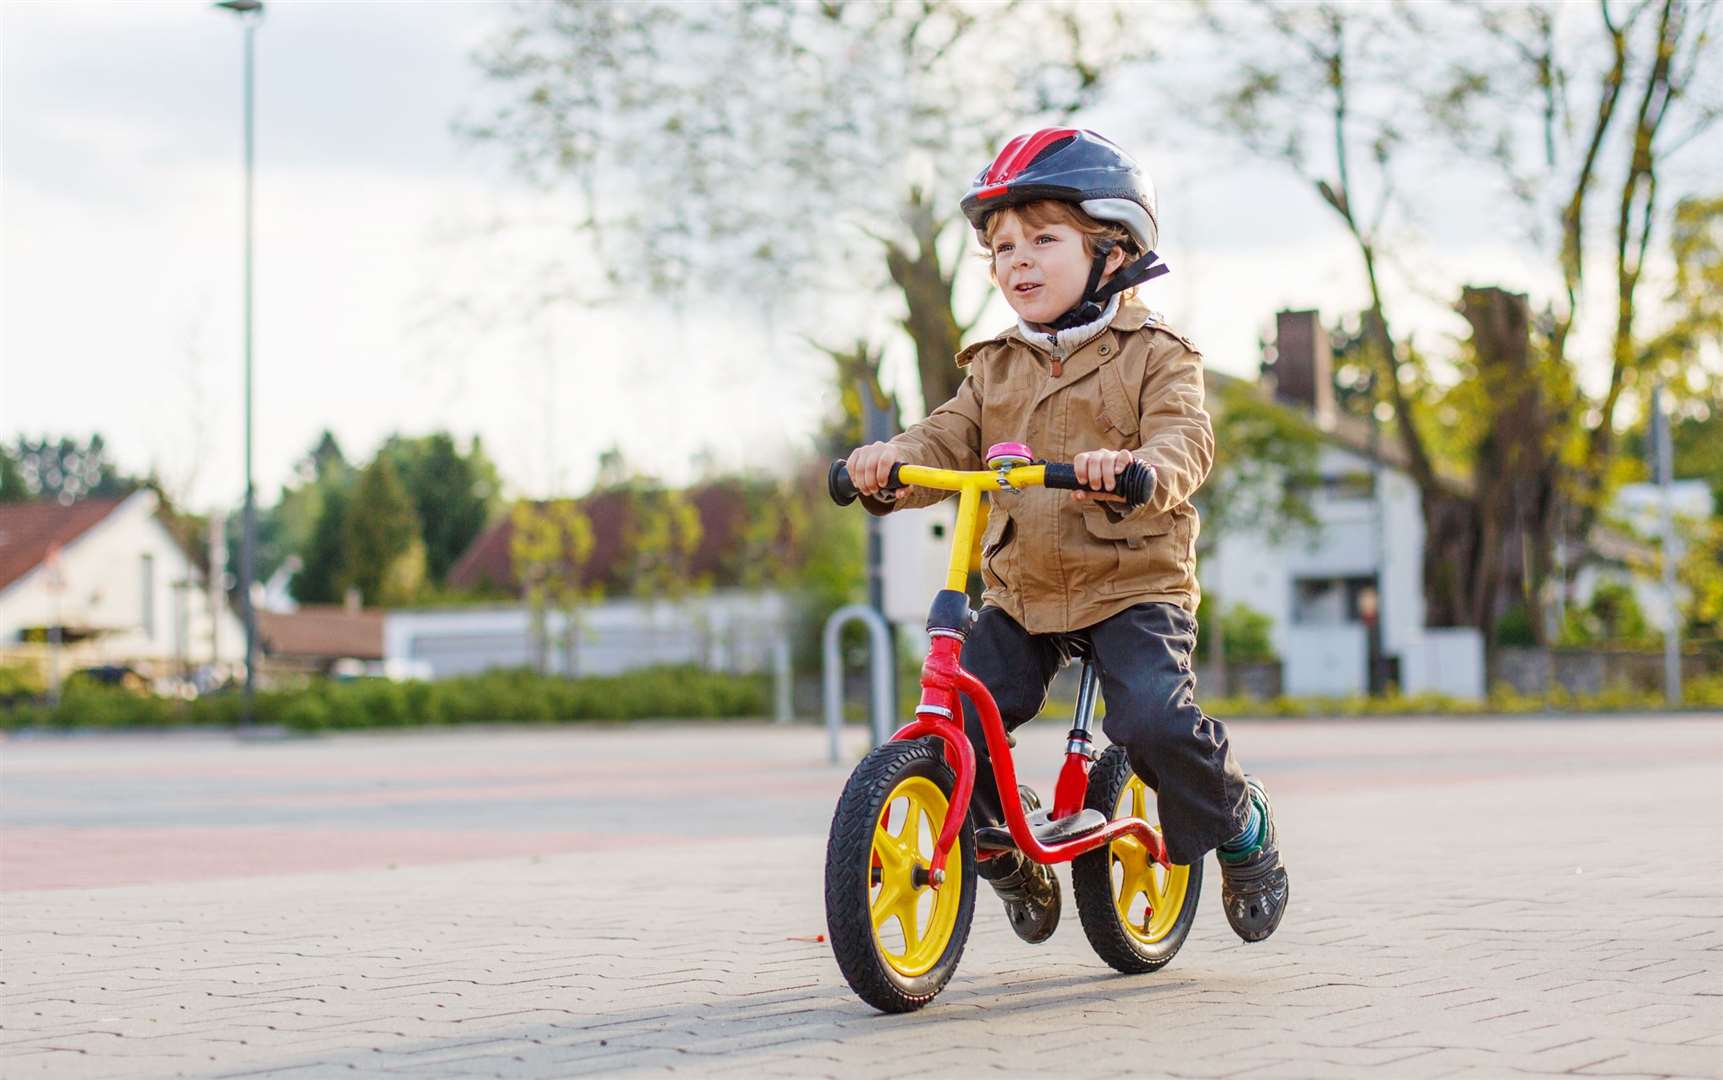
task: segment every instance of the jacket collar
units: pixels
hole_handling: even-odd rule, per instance
[[[1160,322],[1159,316],[1133,297],[1122,301],[1108,326],[1108,330],[1123,333],[1133,332],[1151,324]],[[957,354],[955,361],[959,367],[966,367],[981,349],[989,344],[1013,342],[1032,349],[1036,347],[1024,337],[1019,326],[1015,325],[989,338],[977,341],[966,347]],[[1104,331],[1075,352],[1074,356],[1095,352],[1096,342],[1108,341],[1110,354],[1117,349],[1114,335]],[[1059,382],[1067,382],[1071,379],[1069,361],[1066,374]]]
[[[1121,305],[1120,299],[1116,296],[1109,299],[1106,309],[1093,321],[1087,324],[1049,333],[1034,330],[1020,318],[1017,329],[1020,338],[1042,352],[1063,360],[1073,354],[1085,344],[1105,331],[1111,324]]]

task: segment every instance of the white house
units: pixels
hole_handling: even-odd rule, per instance
[[[141,490],[123,498],[85,500],[68,505],[49,502],[0,504],[0,658],[37,665],[47,675],[95,666],[128,665],[155,679],[201,671],[223,677],[244,664],[243,624],[157,515],[158,501],[153,492]]]
[[[1484,637],[1474,628],[1426,628],[1423,581],[1424,529],[1420,491],[1403,462],[1399,442],[1372,430],[1370,422],[1344,413],[1336,405],[1328,340],[1316,311],[1281,311],[1276,318],[1275,400],[1307,418],[1322,440],[1315,464],[1319,482],[1309,501],[1316,527],[1280,537],[1243,525],[1218,538],[1198,568],[1205,590],[1224,606],[1242,602],[1272,618],[1272,641],[1282,661],[1283,692],[1292,695],[1345,695],[1396,684],[1405,693],[1438,692],[1461,698],[1480,698],[1486,690]]]

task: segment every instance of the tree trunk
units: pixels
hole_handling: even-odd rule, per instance
[[[887,268],[905,300],[906,316],[900,322],[915,344],[924,416],[954,396],[964,374],[953,362],[964,329],[952,312],[952,292],[955,274],[943,266],[937,243],[947,221],[936,213],[931,202],[919,188],[911,191],[904,208],[904,221],[914,239],[913,249],[889,242],[886,251]]]
[[[1479,526],[1472,597],[1473,624],[1491,630],[1508,605],[1523,604],[1537,641],[1545,642],[1548,631],[1543,614],[1543,587],[1553,564],[1553,535],[1559,482],[1554,419],[1544,394],[1542,373],[1532,355],[1528,297],[1495,288],[1464,288],[1459,310],[1470,325],[1478,375],[1494,406],[1489,431],[1473,458],[1475,519]]]

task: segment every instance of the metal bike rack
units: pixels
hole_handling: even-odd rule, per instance
[[[878,745],[886,741],[891,731],[894,658],[889,627],[880,612],[867,604],[851,604],[836,610],[826,621],[823,633],[823,694],[830,762],[839,762],[843,699],[843,668],[839,645],[841,630],[846,623],[859,619],[867,625],[870,636],[870,713],[873,744]]]

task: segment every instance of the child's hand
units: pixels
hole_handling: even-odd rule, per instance
[[[892,466],[905,460],[897,448],[886,442],[876,442],[853,450],[845,463],[852,482],[862,494],[884,501],[891,501],[896,498],[896,492],[881,491],[889,480]]]
[[[1092,497],[1101,500],[1115,500],[1120,497],[1102,493],[1114,491],[1116,484],[1115,478],[1129,466],[1134,456],[1128,451],[1095,450],[1079,453],[1072,462],[1078,483],[1092,489],[1089,493],[1078,489],[1073,495],[1074,499],[1082,500]]]

